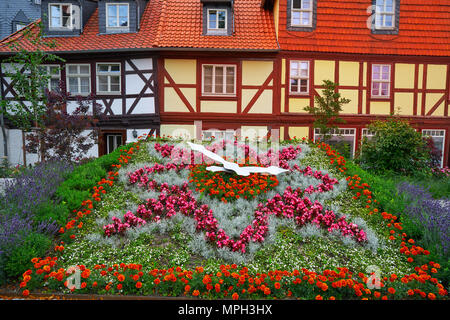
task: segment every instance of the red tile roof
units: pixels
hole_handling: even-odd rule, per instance
[[[400,9],[400,20],[399,31],[397,35],[374,35],[367,26],[368,17],[367,8],[372,5],[372,0],[320,0],[317,4],[317,26],[313,32],[293,31],[286,30],[286,1],[280,1],[280,11],[279,22],[280,26],[279,39],[281,50],[343,53],[368,54],[411,55],[434,56],[450,56],[450,0],[401,0]]]
[[[104,51],[141,49],[174,48],[226,49],[233,50],[278,50],[278,46],[273,21],[273,14],[261,7],[261,0],[235,0],[234,10],[235,14],[235,32],[230,36],[202,36],[202,5],[200,0],[150,0],[143,14],[139,32],[135,33],[99,35],[98,22],[98,10],[91,16],[80,36],[60,37],[45,37],[45,42],[53,42],[57,45],[50,50],[45,47],[41,48],[57,52]],[[19,31],[0,41],[0,52],[10,52],[9,43],[20,41],[22,47],[31,50],[35,47],[24,35],[26,30],[34,34],[38,33],[37,21],[24,29]]]
[[[287,1],[279,1],[280,8],[278,45],[275,32],[273,13],[262,7],[263,0],[234,0],[234,25],[235,30],[232,36],[202,36],[202,8],[201,0],[150,0],[142,17],[140,31],[136,33],[98,35],[98,12],[92,15],[80,36],[70,37],[49,37],[44,40],[58,43],[52,51],[64,52],[87,51],[145,50],[162,48],[189,49],[238,50],[277,50],[342,53],[361,54],[416,55],[450,57],[450,0],[402,0],[400,8],[400,28],[398,35],[374,35],[367,27],[367,8],[372,4],[372,0],[319,0],[317,6],[317,27],[313,32],[291,31],[286,30],[286,9]],[[9,52],[9,43],[19,40],[25,48],[33,49],[33,45],[24,37],[25,29],[35,33],[39,30],[34,22],[26,28],[0,41],[0,52]],[[267,7],[273,1],[265,1]]]
[[[105,34],[99,35],[98,20],[98,10],[95,11],[89,19],[81,35],[77,36],[57,37],[45,37],[43,41],[48,43],[53,42],[56,46],[50,49],[44,46],[40,49],[57,52],[90,51],[116,50],[121,49],[152,48],[156,30],[152,27],[157,19],[158,10],[152,10],[153,5],[148,4],[143,14],[142,18],[140,31],[136,33],[110,34],[106,35]],[[35,49],[35,45],[31,42],[25,34],[36,35],[39,31],[38,24],[40,20],[32,23],[25,28],[14,33],[0,42],[0,52],[11,52],[9,44],[18,41],[23,48],[31,50]]]
[[[273,14],[269,10],[265,10],[261,5],[261,0],[234,0],[234,14],[235,18],[234,25],[235,31],[232,36],[210,36],[202,35],[202,5],[200,0],[165,0],[162,6],[158,30],[155,42],[158,47],[199,48],[236,49],[261,50],[278,50]]]

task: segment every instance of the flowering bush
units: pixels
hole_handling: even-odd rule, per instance
[[[263,175],[254,173],[247,177],[237,177],[233,176],[228,173],[220,172],[216,173],[206,170],[207,165],[196,165],[191,170],[190,174],[191,178],[190,182],[195,184],[197,192],[205,193],[209,196],[218,198],[225,202],[242,197],[246,199],[254,198],[262,192],[265,193],[269,190],[278,185],[278,180],[275,176]]]
[[[436,167],[434,168],[432,168],[432,172],[435,177],[440,178],[449,178],[450,176],[450,169],[447,167],[442,168]]]

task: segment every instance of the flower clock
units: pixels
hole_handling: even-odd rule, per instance
[[[143,167],[128,173],[128,183],[147,192],[152,192],[156,197],[146,199],[134,212],[129,211],[120,219],[114,216],[111,223],[103,226],[105,237],[123,236],[128,228],[138,228],[150,223],[157,223],[164,219],[170,219],[179,214],[194,220],[197,232],[203,233],[206,241],[214,246],[236,252],[245,253],[249,244],[262,244],[268,235],[271,218],[292,220],[298,228],[308,225],[313,225],[320,229],[349,238],[362,245],[367,241],[366,232],[356,224],[347,220],[345,215],[339,214],[325,206],[322,202],[336,195],[339,184],[346,184],[345,180],[340,182],[326,173],[314,170],[308,166],[303,168],[299,166],[299,159],[306,145],[285,147],[277,151],[270,149],[265,152],[257,152],[247,145],[229,141],[222,141],[206,147],[189,144],[192,148],[167,144],[163,145],[156,143],[152,146],[160,157],[161,163]],[[228,220],[216,210],[224,205],[232,207],[233,214]],[[218,154],[227,154],[233,149],[233,157],[241,163],[227,161]],[[230,220],[238,221],[240,228],[239,233],[233,232],[238,226],[230,226]],[[221,162],[224,167],[210,166]],[[273,167],[274,162],[280,165]],[[179,178],[174,180],[174,174]]]

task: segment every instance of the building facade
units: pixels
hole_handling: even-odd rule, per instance
[[[28,25],[41,17],[41,0],[4,0],[0,2],[0,40]]]
[[[153,23],[154,13],[144,0],[116,1],[66,0],[62,1],[42,0],[43,13],[41,21],[44,40],[55,44],[54,48],[42,47],[62,58],[65,62],[50,62],[45,65],[51,75],[49,90],[66,90],[71,96],[66,106],[68,113],[74,110],[78,96],[85,97],[93,95],[93,101],[101,106],[104,116],[99,125],[101,130],[98,142],[88,153],[87,157],[96,157],[110,152],[120,145],[137,140],[138,135],[146,134],[155,135],[159,129],[159,113],[156,94],[156,75],[157,55],[152,50],[150,28],[140,28]],[[31,163],[37,160],[37,154],[26,154],[23,149],[24,141],[23,133],[10,125],[7,135],[9,161],[14,164],[27,162]],[[10,56],[9,42],[19,43],[24,48],[33,50],[33,44],[19,32],[2,41],[1,49],[4,51],[3,60]],[[14,85],[6,75],[9,65],[3,61],[2,66],[2,97],[6,99],[17,100],[17,94],[14,90]],[[34,35],[40,31],[37,23],[27,27],[27,31]]]
[[[449,165],[450,123],[448,112],[450,101],[450,2],[433,0],[423,6],[413,0],[233,0],[157,0],[141,1],[109,0],[93,1],[85,0],[95,7],[86,6],[83,17],[91,16],[67,37],[58,33],[65,15],[54,17],[58,28],[46,36],[60,43],[60,54],[66,58],[68,64],[89,65],[89,88],[103,105],[109,120],[102,124],[106,133],[123,134],[122,142],[128,141],[134,128],[143,129],[164,135],[208,138],[212,136],[226,137],[235,134],[252,137],[262,137],[272,129],[279,129],[281,139],[300,137],[318,139],[321,133],[313,129],[313,118],[303,109],[314,103],[314,97],[321,94],[324,79],[338,83],[337,91],[351,102],[344,106],[341,116],[346,122],[336,132],[335,140],[348,144],[351,157],[355,154],[364,136],[371,138],[368,126],[372,121],[396,114],[410,122],[418,131],[433,138],[437,147],[442,150],[441,166]],[[98,81],[102,70],[108,66],[120,71],[120,91],[98,91]],[[43,1],[48,9],[56,2],[76,5],[74,0]],[[0,45],[0,52],[7,54],[4,40]],[[98,154],[109,151],[103,146],[99,146]],[[67,80],[67,73],[60,76]]]

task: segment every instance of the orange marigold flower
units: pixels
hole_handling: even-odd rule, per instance
[[[138,281],[135,286],[136,286],[136,288],[140,289],[142,286],[142,282]]]
[[[201,293],[197,290],[194,290],[192,293],[193,296],[197,296]]]
[[[232,299],[234,300],[238,300],[239,296],[236,292],[234,294],[233,292]]]
[[[29,295],[30,293],[28,289],[27,289],[23,291],[22,294],[24,297],[30,296]]]

